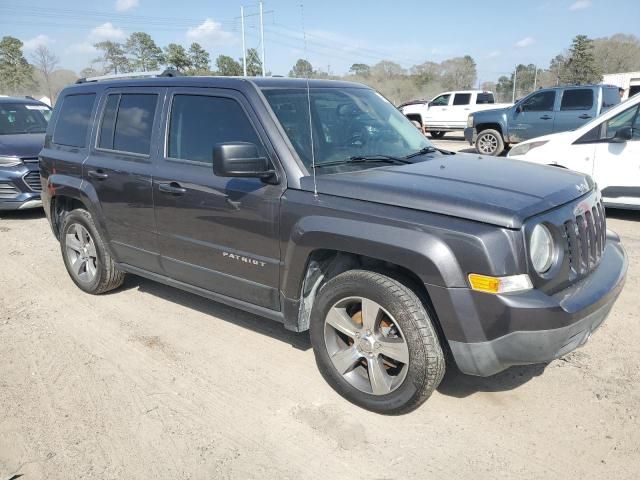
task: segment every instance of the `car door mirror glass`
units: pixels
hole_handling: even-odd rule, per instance
[[[222,177],[245,177],[266,179],[275,177],[275,171],[270,168],[270,163],[267,158],[259,156],[258,149],[255,144],[247,142],[236,142],[232,143],[221,143],[214,146],[213,151],[213,168],[215,175]]]

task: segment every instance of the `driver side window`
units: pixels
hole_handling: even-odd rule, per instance
[[[633,140],[640,140],[640,117],[638,113],[639,106],[637,105],[624,111],[613,117],[606,122],[603,134],[603,138],[613,138],[618,130],[623,127],[633,127]]]
[[[553,91],[543,91],[545,92],[540,92],[533,95],[524,101],[522,105],[522,111],[527,112],[536,112],[553,111],[555,100],[556,93]]]
[[[431,106],[447,106],[449,102],[450,95],[448,94],[444,94],[446,95],[441,95],[437,97],[431,102]]]

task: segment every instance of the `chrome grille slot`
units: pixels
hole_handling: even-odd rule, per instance
[[[5,200],[12,199],[19,195],[18,189],[14,187],[11,183],[5,182],[0,182],[0,200]]]
[[[41,186],[40,175],[38,171],[31,171],[24,176],[23,179],[26,185],[33,191],[39,192],[42,190]]]

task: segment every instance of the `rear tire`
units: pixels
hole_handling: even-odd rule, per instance
[[[432,139],[438,139],[443,138],[446,133],[445,131],[430,131],[429,133]]]
[[[427,400],[442,380],[445,370],[445,358],[432,320],[424,305],[412,290],[402,283],[382,274],[361,270],[351,270],[332,278],[320,290],[316,298],[311,316],[310,335],[318,368],[325,379],[334,390],[346,399],[361,407],[378,413],[395,415],[410,412]]]
[[[498,156],[505,150],[504,142],[501,134],[497,130],[491,129],[486,129],[478,133],[475,145],[476,151],[480,154],[485,155]]]
[[[74,283],[82,290],[91,294],[101,294],[119,287],[124,281],[125,273],[116,269],[114,261],[105,247],[104,242],[97,230],[89,212],[83,209],[75,209],[63,217],[60,233],[60,246],[65,266]]]

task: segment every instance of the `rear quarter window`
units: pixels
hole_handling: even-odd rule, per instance
[[[492,93],[479,93],[476,100],[476,104],[493,104],[496,102]]]
[[[87,140],[87,136],[96,95],[94,92],[87,94],[80,94],[68,95],[63,99],[60,112],[54,130],[52,140],[54,144],[62,145],[81,148],[86,147]]]

